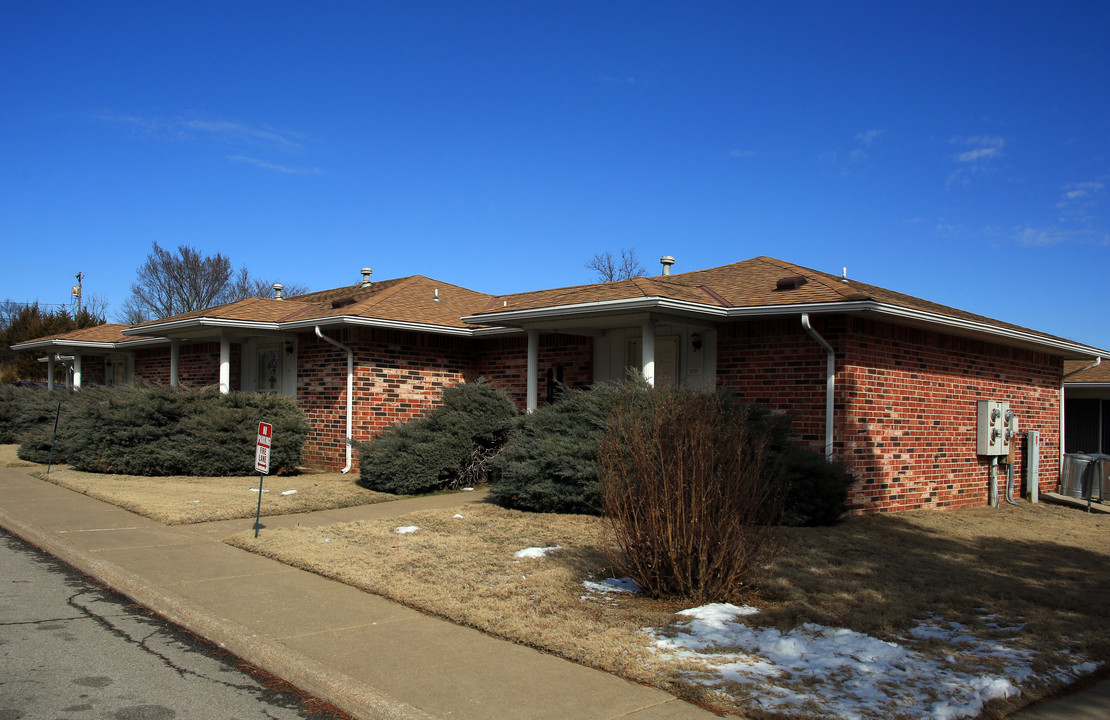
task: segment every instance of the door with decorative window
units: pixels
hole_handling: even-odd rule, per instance
[[[271,392],[278,393],[282,392],[283,372],[283,349],[280,343],[257,346],[256,355],[256,391],[261,392]]]

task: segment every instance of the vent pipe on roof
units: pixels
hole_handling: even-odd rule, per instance
[[[372,274],[372,268],[365,267],[361,269],[362,280],[361,285],[362,288],[368,287],[372,284],[370,278]]]
[[[282,293],[283,289],[283,284],[279,283],[274,283],[272,286],[274,295],[274,299],[279,300],[283,299]]]
[[[671,266],[675,264],[675,260],[673,256],[663,256],[659,259],[662,266],[662,275],[671,275]]]

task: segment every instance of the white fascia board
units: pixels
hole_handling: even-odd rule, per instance
[[[727,308],[656,297],[613,300],[536,308],[514,311],[500,311],[486,314],[466,316],[461,321],[475,324],[495,322],[514,323],[548,319],[643,310],[664,309],[712,315],[718,317],[726,317]]]
[[[315,327],[330,327],[347,326],[368,327],[466,337],[473,337],[474,329],[403,321],[390,320],[357,316],[334,316],[326,318],[298,320],[281,324],[281,329],[288,331],[297,330],[310,330]]]
[[[110,351],[116,347],[116,343],[99,341],[79,341],[60,339],[48,339],[50,340],[32,341],[18,344],[11,346],[11,350],[27,350],[44,349],[57,347],[91,349]]]
[[[120,332],[125,335],[154,335],[195,328],[204,328],[245,330],[276,331],[280,329],[281,323],[256,321],[249,321],[221,318],[212,318],[202,317],[127,328]]]
[[[1065,390],[1072,389],[1110,389],[1110,382],[1071,382],[1065,381],[1064,386]]]
[[[1034,332],[1004,327],[970,320],[966,320],[924,311],[876,302],[871,302],[870,310],[877,313],[905,319],[912,319],[946,327],[979,333],[1041,346],[1068,353],[1080,358],[1110,357],[1110,351],[1062,339],[1047,337]]]
[[[545,319],[648,309],[677,311],[698,314],[713,318],[744,318],[786,316],[808,314],[843,314],[867,312],[968,332],[1044,347],[1076,357],[1110,357],[1109,351],[1065,340],[1048,337],[1034,332],[1019,330],[868,300],[820,303],[752,306],[727,308],[655,297],[650,298],[626,299],[500,312],[464,317],[462,321],[471,323],[492,322],[516,323]]]
[[[146,346],[165,345],[169,342],[169,338],[159,337],[145,337],[140,339],[128,340],[114,343],[114,346],[121,349],[127,349]]]

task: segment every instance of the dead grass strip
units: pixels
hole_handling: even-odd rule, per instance
[[[1022,644],[1048,650],[1041,664],[1067,663],[1067,648],[1094,660],[1110,659],[1110,643],[1102,600],[1110,595],[1108,531],[1110,518],[1044,504],[1035,506],[921,512],[851,518],[837,527],[790,530],[790,542],[759,584],[760,598],[728,598],[760,606],[756,624],[788,630],[808,621],[894,640],[930,616],[966,623],[970,632],[986,638],[994,631],[983,622],[984,609],[1009,622],[1024,623]],[[594,517],[521,513],[486,504],[466,508],[417,512],[402,517],[316,527],[275,528],[256,539],[247,531],[227,539],[231,544],[337,580],[455,622],[668,690],[678,696],[725,711],[763,717],[684,677],[690,667],[663,664],[650,649],[650,639],[641,629],[671,626],[683,601],[587,593],[582,580],[608,577],[601,521]],[[991,718],[1059,690],[1061,682],[1048,679],[1023,686],[1023,698],[989,704],[983,716]],[[557,546],[563,548],[539,559],[514,558],[518,549]],[[397,534],[398,526],[419,526],[413,534]]]

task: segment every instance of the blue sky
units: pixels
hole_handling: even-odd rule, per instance
[[[739,3],[363,3],[65,3],[9,1],[0,8],[0,299],[63,303],[79,270],[88,295],[100,295],[118,313],[153,242],[223,252],[258,276],[321,289],[356,283],[364,265],[379,279],[421,274],[486,292],[503,293],[593,281],[584,265],[596,252],[634,248],[652,275],[662,254],[676,256],[675,273],[766,255],[889,288],[1110,349],[1110,319],[1105,308],[1110,232],[1110,3]]]

